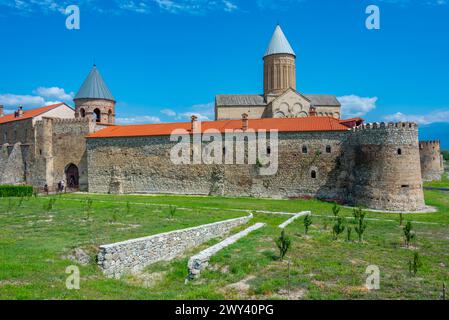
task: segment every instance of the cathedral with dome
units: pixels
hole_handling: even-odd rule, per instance
[[[305,94],[297,90],[296,73],[296,55],[279,24],[276,28],[263,58],[264,62],[263,75],[263,86],[264,90],[263,94],[231,95],[217,95],[215,103],[215,108],[216,120],[225,120],[240,119],[243,113],[247,114],[249,119],[272,118],[292,118],[314,116],[320,116],[333,117],[339,119],[341,116],[341,105],[334,95]]]

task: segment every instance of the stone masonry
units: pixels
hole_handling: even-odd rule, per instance
[[[195,247],[212,239],[226,234],[234,228],[240,225],[247,223],[253,216],[249,216],[213,223],[191,228],[174,231],[112,244],[100,246],[100,251],[97,257],[98,264],[106,276],[118,278],[127,273],[132,273],[140,271],[150,264],[160,261],[168,261]]]

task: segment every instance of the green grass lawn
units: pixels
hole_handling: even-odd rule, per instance
[[[446,171],[446,174],[445,172],[440,180],[428,182],[427,182],[423,185],[427,187],[445,188],[449,188],[449,175]]]
[[[245,299],[284,299],[291,298],[314,299],[439,299],[443,281],[449,286],[449,195],[438,191],[426,191],[426,202],[438,208],[438,213],[404,215],[405,221],[412,221],[417,237],[412,249],[403,247],[403,232],[399,224],[399,214],[367,213],[368,223],[364,242],[358,244],[354,231],[350,242],[346,241],[346,232],[337,241],[332,238],[332,204],[311,200],[273,200],[242,198],[168,196],[119,196],[74,194],[58,197],[54,206],[48,213],[44,207],[50,202],[48,197],[31,198],[20,203],[20,199],[0,199],[0,299]],[[256,222],[265,222],[267,226],[252,233],[213,257],[209,268],[202,273],[200,278],[185,284],[188,257],[221,239],[216,239],[175,260],[152,265],[139,275],[127,276],[121,280],[105,279],[93,260],[89,266],[81,266],[81,290],[69,290],[65,288],[66,267],[75,263],[65,257],[76,248],[82,248],[94,257],[98,245],[174,230],[246,215],[248,211],[256,211],[254,219],[246,226],[239,228],[236,232]],[[256,212],[267,211],[298,212],[309,209],[313,214],[313,222],[308,237],[304,235],[303,221],[299,218],[285,230],[292,240],[292,246],[284,261],[278,261],[275,240],[281,233],[277,226],[290,217]],[[377,265],[381,272],[381,290],[368,292],[364,287],[366,277],[365,270],[370,265]],[[423,264],[414,278],[408,274],[408,262],[413,256],[413,250],[418,250]],[[344,207],[341,212],[348,224],[352,223],[352,210]],[[178,207],[173,219],[169,217],[170,206]],[[87,199],[92,199],[92,209],[88,210]]]

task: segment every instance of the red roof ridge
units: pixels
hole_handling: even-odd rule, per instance
[[[54,109],[62,105],[66,105],[67,104],[61,102],[61,103],[54,104],[41,107],[33,109],[25,110],[23,111],[23,115],[19,117],[16,117],[14,113],[6,115],[2,117],[0,117],[0,124],[23,120],[33,118],[38,116],[46,112]]]
[[[347,131],[348,127],[341,124],[339,119],[328,117],[306,117],[302,118],[274,118],[248,119],[248,129],[261,130],[277,130],[280,132],[308,132],[331,131]],[[86,138],[101,138],[124,137],[161,136],[171,135],[174,130],[178,129],[191,131],[191,122],[179,122],[175,123],[139,124],[134,124],[108,127],[91,134]],[[225,130],[231,130],[242,129],[242,120],[220,120],[216,121],[205,121],[201,122],[201,132],[212,129],[218,130],[222,133],[225,133]]]

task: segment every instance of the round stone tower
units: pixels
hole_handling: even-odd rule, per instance
[[[425,208],[421,172],[417,125],[413,123],[372,123],[353,128],[348,141],[349,148],[344,152],[348,166],[348,197],[351,204],[392,211],[417,211]]]
[[[296,90],[296,67],[295,63],[296,57],[295,53],[289,43],[280,26],[278,25],[275,30],[269,45],[264,56],[264,94],[265,98],[269,95],[280,95],[290,88]]]
[[[91,71],[81,87],[74,99],[75,105],[75,118],[89,118],[98,123],[107,124],[115,124],[115,107],[116,101],[108,88],[96,66],[94,65]]]
[[[444,172],[444,168],[440,145],[440,141],[421,141],[419,144],[420,148],[421,168],[422,176],[423,180],[428,181],[440,180]]]

